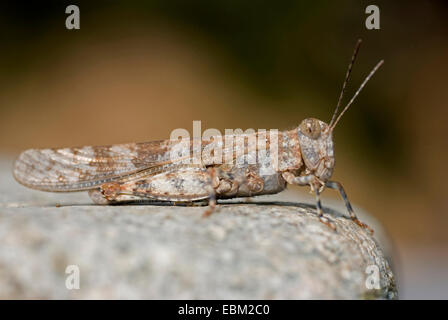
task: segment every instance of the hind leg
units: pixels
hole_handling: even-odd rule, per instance
[[[109,182],[111,183],[106,183],[100,186],[100,188],[89,190],[88,194],[91,199],[95,204],[104,205],[122,203],[136,201],[158,201],[152,197],[148,196],[150,195],[144,196],[141,194],[133,194],[131,189],[126,190],[126,188],[122,186],[122,184],[115,182]]]
[[[182,203],[189,204],[204,200],[208,200],[209,207],[204,214],[206,216],[210,215],[214,210],[216,203],[215,191],[216,181],[213,185],[214,177],[214,170],[207,170],[199,168],[187,167],[174,172],[167,172],[153,176],[141,177],[137,180],[121,182],[119,181],[106,183],[102,185],[97,189],[89,191],[90,198],[97,204],[113,204],[126,202],[139,201],[162,202],[167,203],[178,204]]]
[[[114,202],[113,201],[107,200],[103,194],[102,193],[100,188],[96,189],[92,189],[88,191],[88,194],[91,199],[95,204],[104,205],[110,204]]]

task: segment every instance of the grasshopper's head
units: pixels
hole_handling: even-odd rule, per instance
[[[303,160],[307,169],[318,178],[323,181],[328,180],[332,175],[335,162],[334,155],[334,148],[332,131],[329,125],[324,122],[314,118],[307,118],[301,122],[298,128],[298,138],[301,150]]]
[[[298,128],[298,139],[302,154],[302,158],[310,174],[313,174],[322,181],[327,181],[331,176],[333,172],[335,162],[334,155],[334,151],[333,138],[332,134],[335,127],[343,115],[348,109],[362,89],[372,76],[383,63],[383,59],[376,65],[362,83],[351,99],[342,111],[338,115],[338,110],[340,106],[345,90],[346,85],[349,79],[353,65],[362,40],[358,40],[357,44],[347,71],[346,75],[338,102],[332,118],[329,124],[314,118],[309,118],[302,121]]]

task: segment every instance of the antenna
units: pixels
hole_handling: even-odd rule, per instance
[[[380,60],[365,79],[361,85],[360,86],[358,90],[357,90],[352,98],[340,114],[332,126],[330,126],[330,131],[332,131],[339,121],[343,115],[347,110],[356,98],[365,85],[370,79],[373,75],[384,62],[384,60]]]
[[[343,98],[345,92],[346,86],[350,78],[351,72],[362,41],[362,39],[358,39],[357,43],[356,43],[354,51],[349,65],[346,74],[345,79],[343,83],[342,89],[339,97],[337,105],[330,122],[329,127],[332,127],[332,125],[336,117],[339,108]]]

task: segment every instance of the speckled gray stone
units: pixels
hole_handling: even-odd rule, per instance
[[[218,210],[208,218],[201,218],[204,207],[181,207],[144,205],[106,206],[92,205],[86,193],[60,194],[44,193],[27,189],[17,184],[10,175],[11,161],[3,160],[0,165],[0,298],[71,298],[232,299],[344,299],[397,298],[394,276],[379,241],[334,210],[326,210],[337,226],[337,233],[319,222],[313,206],[302,204],[293,191],[286,195],[266,197],[251,203],[240,201],[220,205]],[[80,290],[66,289],[67,265],[77,265],[80,271]],[[381,290],[366,288],[366,268],[371,265],[378,266]],[[364,219],[377,230],[382,229],[365,215]]]

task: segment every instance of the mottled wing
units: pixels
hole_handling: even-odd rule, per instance
[[[162,167],[170,162],[169,145],[169,140],[140,143],[133,143],[104,146],[52,149],[29,149],[20,154],[14,165],[14,175],[17,181],[28,187],[45,191],[61,192],[86,190],[94,188],[104,183],[133,175],[150,168]]]
[[[193,150],[193,140],[188,140],[186,145],[177,140],[162,140],[153,142],[121,144],[106,146],[90,146],[70,148],[30,149],[23,152],[15,162],[13,172],[17,181],[26,186],[31,188],[45,191],[62,192],[87,190],[95,188],[106,182],[130,179],[141,175],[156,174],[162,171],[171,171],[176,169],[180,163],[195,154]],[[257,135],[253,133],[254,140],[248,139],[241,147],[236,143],[223,148],[223,154],[230,154],[233,161],[239,152],[246,153],[257,150]],[[222,164],[226,157],[217,160],[211,156],[208,147],[212,145],[210,140],[201,140],[201,150],[200,166],[212,166],[218,164]],[[177,154],[178,150],[182,151],[176,156],[176,161],[171,160],[172,150]],[[222,141],[214,146],[222,147]],[[234,139],[238,136],[225,136]],[[265,141],[269,144],[269,138]]]

